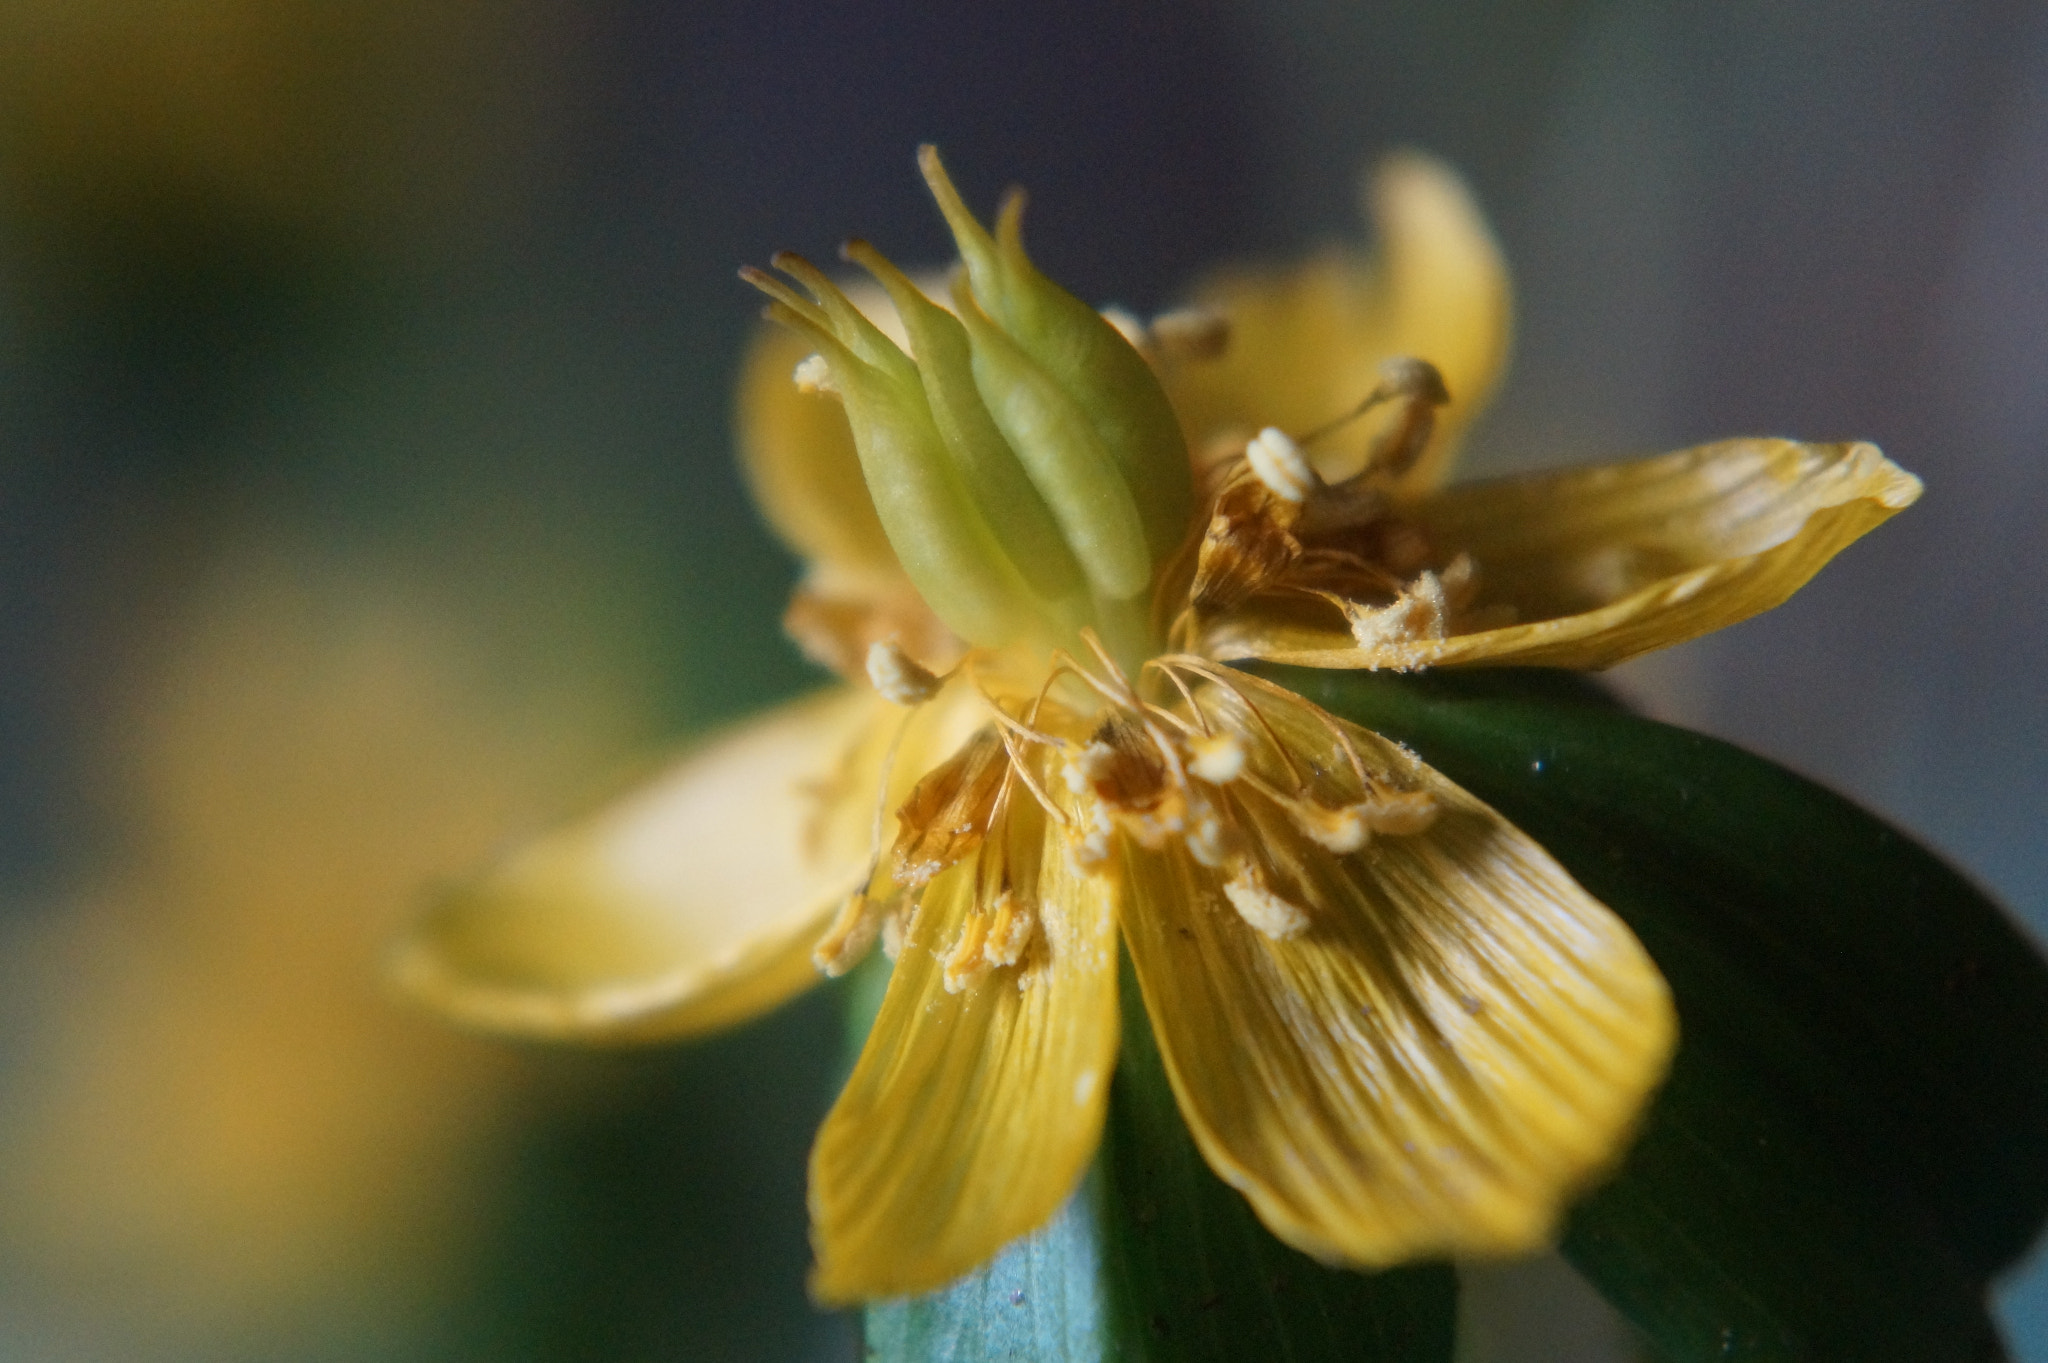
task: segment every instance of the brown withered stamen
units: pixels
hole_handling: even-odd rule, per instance
[[[1363,472],[1395,477],[1405,472],[1425,450],[1434,432],[1437,409],[1449,403],[1450,397],[1440,371],[1430,361],[1402,355],[1381,362],[1379,382],[1352,410],[1299,438],[1299,445],[1308,445],[1353,422],[1376,407],[1389,402],[1402,403],[1393,425],[1376,439],[1366,457]]]
[[[1097,798],[1118,809],[1137,812],[1153,810],[1167,793],[1167,770],[1139,725],[1124,716],[1113,714],[1102,721],[1081,754],[1081,768]]]
[[[1449,400],[1440,372],[1424,360],[1402,357],[1384,363],[1379,383],[1354,409],[1295,441],[1276,429],[1263,430],[1247,444],[1241,435],[1201,480],[1210,491],[1210,515],[1194,553],[1186,608],[1169,623],[1169,640],[1176,649],[1197,648],[1202,634],[1254,597],[1324,602],[1342,617],[1363,649],[1396,639],[1435,638],[1454,631],[1471,601],[1471,567],[1443,564],[1423,527],[1401,513],[1396,481],[1422,456],[1434,435],[1437,410]],[[1326,482],[1300,457],[1300,447],[1327,436],[1389,402],[1397,405],[1392,424],[1376,436],[1359,472],[1335,484]],[[1443,594],[1445,609],[1426,609]]]
[[[922,777],[898,811],[900,830],[891,855],[895,876],[904,885],[919,886],[978,849],[985,837],[1010,765],[1009,753],[992,726],[978,731],[955,755]]]
[[[1395,425],[1375,442],[1365,461],[1367,468],[1393,477],[1407,472],[1427,447],[1435,431],[1437,409],[1447,404],[1450,397],[1439,370],[1425,360],[1405,357],[1384,362],[1379,390],[1403,404]]]
[[[1218,496],[1199,551],[1189,602],[1198,614],[1209,615],[1227,611],[1283,579],[1301,557],[1304,548],[1289,528],[1294,510],[1253,479],[1233,482]]]

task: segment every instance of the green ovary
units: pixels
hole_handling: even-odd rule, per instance
[[[965,209],[929,147],[920,158],[966,263],[954,277],[952,311],[929,299],[873,246],[854,241],[845,253],[883,284],[903,321],[915,361],[869,321],[823,273],[795,256],[779,256],[775,263],[805,286],[811,299],[757,270],[742,275],[776,300],[768,314],[816,343],[847,416],[876,511],[904,570],[942,622],[972,644],[1070,644],[1083,628],[1093,628],[1115,655],[1134,663],[1153,650],[1148,601],[1158,566],[1183,540],[1192,503],[1190,464],[1172,410],[1144,358],[1096,312],[1040,275],[1024,255],[1013,200],[992,239]]]

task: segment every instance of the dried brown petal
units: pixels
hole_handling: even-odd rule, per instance
[[[900,831],[891,855],[895,877],[906,885],[919,886],[974,851],[984,840],[1008,763],[1008,753],[992,727],[977,732],[955,755],[922,778],[898,811]]]
[[[1228,610],[1279,580],[1301,556],[1302,547],[1287,527],[1277,498],[1256,481],[1243,481],[1226,488],[1217,499],[1200,551],[1190,597],[1195,610],[1206,614]]]

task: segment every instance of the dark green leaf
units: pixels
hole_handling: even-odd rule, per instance
[[[1522,826],[1633,926],[1675,989],[1683,1027],[1675,1069],[1620,1173],[1574,1212],[1563,1247],[1570,1258],[1672,1358],[1965,1359],[1999,1356],[1982,1304],[1985,1279],[2024,1249],[2048,1212],[2048,969],[1992,903],[1926,851],[1838,796],[1731,746],[1591,703],[1583,685],[1551,674],[1467,673],[1417,678],[1272,669],[1270,674],[1334,711],[1398,739]]]
[[[1282,1245],[1262,1228],[1243,1199],[1207,1170],[1180,1119],[1128,966],[1123,978],[1124,1032],[1103,1150],[1084,1185],[1050,1226],[1005,1251],[985,1268],[932,1296],[871,1306],[866,1314],[868,1357],[893,1363],[989,1359],[1105,1363],[1225,1363],[1263,1359],[1308,1363],[1448,1363],[1455,1333],[1456,1283],[1449,1267],[1427,1265],[1368,1275],[1329,1269]]]

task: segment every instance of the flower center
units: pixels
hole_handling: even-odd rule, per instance
[[[1026,987],[1046,960],[1045,905],[1036,889],[1049,841],[1081,875],[1112,874],[1123,846],[1184,856],[1222,876],[1222,896],[1247,925],[1280,940],[1313,929],[1316,892],[1304,879],[1306,861],[1288,850],[1305,844],[1338,857],[1362,852],[1375,835],[1404,836],[1425,830],[1437,816],[1436,798],[1400,774],[1371,765],[1338,721],[1311,707],[1280,702],[1262,683],[1189,654],[1149,659],[1137,687],[1089,631],[1093,668],[1060,651],[1035,695],[1005,694],[979,673],[987,654],[971,654],[944,684],[974,687],[990,720],[950,757],[923,777],[897,811],[898,831],[886,857],[878,852],[867,885],[845,908],[814,953],[819,967],[834,975],[850,967],[879,936],[891,951],[924,889],[943,874],[974,875],[973,907],[945,958],[945,985],[956,992],[1006,968]],[[920,684],[916,705],[937,695]]]

